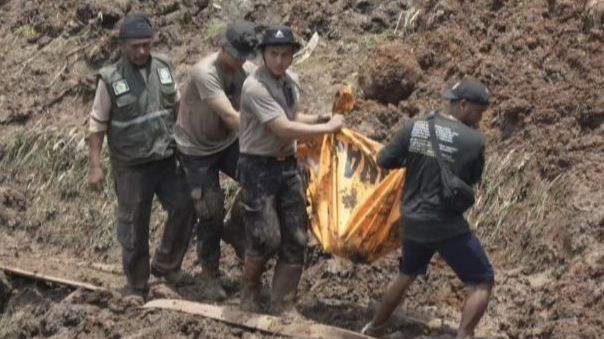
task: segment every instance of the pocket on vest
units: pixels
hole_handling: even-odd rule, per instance
[[[162,107],[165,109],[169,109],[174,107],[176,103],[177,95],[176,97],[177,92],[175,87],[171,85],[169,86],[161,86],[161,91]]]

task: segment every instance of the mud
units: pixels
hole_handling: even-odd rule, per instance
[[[387,104],[397,105],[400,101],[408,98],[414,91],[421,76],[421,70],[411,47],[399,42],[392,42],[370,50],[366,59],[362,61],[359,70],[359,86],[367,99],[377,100]]]
[[[144,2],[126,0],[80,1],[0,0],[0,42],[7,47],[0,62],[0,177],[0,262],[45,269],[89,282],[118,288],[123,282],[121,275],[95,271],[94,267],[119,267],[119,252],[113,226],[114,197],[109,180],[100,196],[85,190],[86,150],[84,141],[87,116],[94,90],[94,71],[118,57],[116,29],[125,13],[146,11],[158,28],[156,49],[171,56],[179,84],[185,81],[188,67],[216,47],[216,34],[230,19],[246,17],[263,26],[280,21],[292,25],[300,38],[307,40],[317,30],[322,40],[309,60],[297,66],[304,88],[305,106],[311,111],[329,112],[336,89],[345,82],[359,87],[362,75],[371,69],[387,71],[383,77],[371,75],[366,81],[387,88],[365,98],[361,90],[355,111],[346,118],[349,126],[385,143],[406,119],[442,107],[439,92],[465,75],[481,78],[494,92],[494,104],[486,113],[480,127],[488,139],[486,175],[478,191],[478,205],[468,214],[496,269],[495,295],[477,334],[497,338],[597,338],[603,333],[604,231],[604,172],[603,49],[602,2],[598,0],[514,1],[379,1],[375,0],[209,1],[188,0]],[[9,278],[11,295],[3,298],[2,324],[10,324],[17,337],[259,337],[264,335],[183,314],[141,310],[122,305],[119,298],[83,292],[69,299],[70,290],[14,281]],[[371,266],[354,265],[321,252],[316,243],[310,247],[300,290],[301,312],[322,323],[359,330],[389,279],[397,272],[397,252]],[[405,311],[454,324],[458,321],[465,290],[443,261],[436,257],[426,277],[418,280],[401,306]],[[229,289],[229,303],[237,303],[240,264],[232,249],[226,249],[221,264]],[[445,336],[448,330],[422,327],[395,320],[390,329],[404,337]],[[406,65],[414,57],[411,68],[420,75],[403,97],[389,97],[405,91],[389,91],[403,73],[391,63]],[[153,296],[175,296],[206,302],[199,284],[173,291],[158,283]],[[396,21],[411,9],[421,10],[414,24],[405,29]],[[151,225],[154,243],[165,216],[155,207]],[[200,271],[191,249],[183,267],[195,274]]]

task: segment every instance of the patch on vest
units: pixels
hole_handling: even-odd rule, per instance
[[[173,83],[172,75],[171,74],[169,69],[167,68],[158,68],[158,74],[160,82],[163,85],[169,85]]]
[[[120,80],[113,82],[112,86],[115,94],[117,96],[119,96],[126,93],[130,91],[127,81],[122,79],[123,80]]]

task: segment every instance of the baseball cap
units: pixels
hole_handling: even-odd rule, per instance
[[[255,26],[251,23],[247,21],[240,21],[229,24],[223,33],[221,39],[221,44],[232,57],[242,60],[250,60],[255,58],[257,54],[256,51],[256,46],[258,43],[258,39],[255,30]]]
[[[298,51],[302,46],[299,42],[296,41],[293,33],[290,27],[281,25],[269,27],[264,33],[262,41],[258,46],[259,49],[263,49],[268,46],[272,46],[289,45],[294,48],[294,53]]]
[[[119,39],[144,39],[151,38],[154,34],[152,26],[150,21],[143,13],[137,13],[126,17],[123,21],[120,27],[119,34]]]
[[[475,104],[486,105],[490,105],[490,92],[486,86],[476,79],[464,78],[449,89],[445,90],[441,94],[443,98],[454,101],[464,99]]]

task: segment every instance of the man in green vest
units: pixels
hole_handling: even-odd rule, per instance
[[[98,190],[103,186],[104,178],[100,155],[104,138],[107,134],[110,157],[118,202],[117,213],[117,235],[122,248],[122,265],[128,284],[125,292],[139,299],[147,294],[149,273],[165,278],[169,283],[179,284],[185,276],[180,268],[191,234],[194,212],[182,171],[178,168],[174,156],[175,145],[172,132],[179,99],[170,63],[167,58],[150,52],[153,36],[153,30],[149,21],[143,14],[136,14],[125,18],[119,32],[122,56],[116,63],[101,69],[90,120],[88,183],[91,187]],[[152,203],[155,194],[168,215],[161,241],[151,264],[149,262],[149,225]]]

